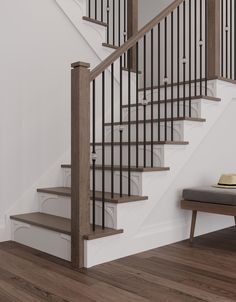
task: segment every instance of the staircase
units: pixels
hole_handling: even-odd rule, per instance
[[[59,187],[38,189],[38,212],[11,215],[13,240],[72,262],[74,267],[88,267],[161,245],[156,240],[150,240],[140,245],[143,235],[142,223],[151,213],[156,202],[163,196],[182,168],[231,100],[235,95],[234,72],[230,69],[234,62],[226,62],[221,52],[219,59],[230,68],[216,73],[215,60],[209,54],[209,43],[211,52],[218,53],[212,46],[212,39],[216,48],[222,39],[213,34],[219,29],[213,21],[217,17],[218,1],[176,0],[138,32],[137,27],[137,1],[131,0],[116,8],[114,4],[107,9],[103,2],[86,1],[81,2],[88,13],[77,22],[86,22],[102,31],[106,28],[106,39],[100,47],[109,48],[110,53],[97,67],[90,71],[89,64],[80,62],[72,64],[72,163],[62,163],[63,184]],[[58,0],[61,5],[65,5],[69,16],[70,6]],[[115,22],[117,9],[119,27]],[[94,17],[91,8],[94,3]],[[121,19],[125,22],[121,29]],[[120,11],[124,11],[123,20]],[[109,25],[111,21],[111,13],[113,24]]]

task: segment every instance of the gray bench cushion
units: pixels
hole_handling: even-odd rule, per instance
[[[183,199],[187,200],[194,201],[209,203],[232,205],[236,206],[236,189],[231,189],[217,188],[209,186],[210,187],[201,187],[191,188],[183,190]]]

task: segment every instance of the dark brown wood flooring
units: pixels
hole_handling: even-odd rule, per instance
[[[56,301],[101,302],[126,302],[130,301],[137,302],[151,301],[156,302],[185,302],[206,301],[219,302],[236,301],[236,228],[231,228],[196,238],[192,246],[186,241],[129,257],[79,272],[71,270],[69,263],[60,260],[37,251],[12,242],[0,243],[0,302],[17,301]]]

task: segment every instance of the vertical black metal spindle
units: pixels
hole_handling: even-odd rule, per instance
[[[164,135],[165,139],[163,140],[167,141],[167,113],[168,115],[167,108],[167,81],[168,83],[167,74],[167,67],[168,69],[167,62],[167,57],[168,53],[167,44],[167,29],[168,31],[167,24],[167,16],[164,21],[164,82],[165,90],[164,94],[165,94],[164,100],[165,98],[164,111]]]
[[[192,76],[192,5],[191,0],[189,0],[189,117],[191,117],[192,113],[191,107],[192,103],[192,92],[191,88]]]
[[[200,95],[202,96],[203,93],[201,92],[203,91],[202,88],[203,85],[202,80],[203,76],[202,78],[202,68],[203,70],[202,66],[203,62],[202,61],[203,53],[202,48],[203,50],[203,32],[202,27],[203,29],[202,18],[202,13],[203,15],[202,6],[202,0],[200,0],[200,39],[199,43],[200,51]]]
[[[147,100],[146,89],[147,88],[146,81],[146,69],[147,71],[146,62],[146,35],[144,35],[143,44],[143,62],[144,66],[143,77],[143,86],[144,91],[143,98],[143,145],[144,143],[143,150],[143,162],[145,168],[146,166],[146,104]]]
[[[107,44],[111,43],[110,42],[110,2],[111,1],[107,0],[107,5],[106,9],[107,13]]]
[[[137,42],[136,45],[136,166],[138,169],[139,165],[139,42]]]
[[[154,31],[152,28],[151,33],[151,167],[155,166],[154,165],[154,110],[153,106],[154,96]]]
[[[121,46],[121,4],[120,0],[118,0],[118,46]]]
[[[223,78],[224,74],[224,2],[225,1],[221,0],[221,75]]]
[[[123,19],[124,23],[124,28],[123,32],[124,42],[125,43],[127,39],[127,0],[124,0],[124,21]],[[127,59],[126,61],[126,52],[124,55],[124,67],[128,66],[126,64]]]
[[[233,79],[233,63],[232,56],[233,48],[232,50],[233,42],[233,4],[232,0],[230,0],[230,79]]]
[[[161,33],[160,32],[161,28],[161,24],[159,22],[158,27],[158,141],[161,141],[161,131],[160,120],[161,116],[160,112],[161,108],[161,74],[161,47],[160,37]]]
[[[120,197],[124,196],[123,195],[123,185],[122,181],[123,177],[123,114],[122,116],[123,110],[123,74],[123,70],[122,65],[123,67],[123,59],[121,55],[120,60]]]
[[[128,194],[130,197],[131,193],[131,49],[129,49],[128,52]]]
[[[173,142],[174,138],[174,127],[173,123],[174,115],[174,105],[173,101],[174,97],[174,61],[174,12],[172,12],[171,17],[171,100],[172,98],[171,106],[171,117],[172,121],[171,130],[171,139]]]
[[[209,95],[208,94],[208,4],[207,0],[205,0],[205,96]]]
[[[113,45],[115,45],[116,41],[116,2],[117,1],[113,0]]]
[[[112,199],[114,196],[114,62],[111,66],[111,193]]]
[[[171,141],[175,140],[174,139],[174,120],[173,122],[174,116],[174,102],[173,104],[174,98],[174,88],[173,84],[174,80],[174,14],[172,11],[171,16]]]
[[[197,8],[198,8],[197,4],[197,0],[194,0],[194,95],[197,96],[197,73],[198,65],[197,67],[198,62],[198,58],[197,37],[197,12],[198,12]]]
[[[183,5],[183,117],[186,117],[186,3],[184,0]]]
[[[105,226],[105,72],[103,72],[102,75],[102,227],[104,230]]]
[[[104,11],[103,0],[101,0],[101,22],[105,21],[104,20]]]
[[[91,0],[88,0],[88,17],[91,18]]]
[[[233,57],[234,63],[234,80],[236,80],[236,4],[234,0],[234,19],[233,17],[234,21],[234,50],[233,55],[234,53]]]
[[[225,18],[226,19],[225,34],[225,64],[226,78],[228,78],[228,39],[229,41],[228,36],[229,31],[228,16],[228,0],[226,0]]]
[[[95,0],[95,20],[97,20],[97,0]]]
[[[94,79],[93,82],[93,92],[92,111],[93,113],[92,118],[92,141],[93,145],[92,150],[93,148],[92,161],[92,180],[93,178],[92,185],[92,206],[93,210],[92,217],[93,231],[95,231],[96,227],[95,222],[96,224],[96,209],[95,200],[96,180],[96,166],[95,168],[96,160],[96,106],[96,94],[95,96],[96,90],[96,83]]]
[[[180,8],[178,5],[177,10],[177,117],[181,116],[180,115]]]

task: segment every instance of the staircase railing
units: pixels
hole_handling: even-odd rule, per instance
[[[220,22],[220,0],[176,0],[122,45],[111,55],[90,72],[87,65],[83,63],[73,63],[72,78],[72,260],[75,267],[83,266],[83,235],[90,229],[90,220],[92,224],[92,231],[96,231],[98,214],[96,210],[96,195],[98,190],[102,204],[101,215],[99,223],[103,230],[106,226],[105,215],[105,197],[128,196],[135,194],[131,179],[131,173],[136,172],[163,169],[155,155],[155,146],[168,143],[172,144],[182,139],[176,137],[175,122],[193,118],[192,100],[208,94],[207,87],[208,79],[220,76],[221,70],[221,38],[218,30]],[[124,55],[127,55],[127,72],[123,67]],[[90,197],[92,201],[92,216],[89,215]],[[90,132],[91,143],[88,141]]]
[[[128,40],[131,36],[137,32],[138,28],[138,0],[87,0],[87,4],[88,9],[87,13],[88,17],[97,21],[104,23],[107,27],[107,33],[106,42],[104,45],[116,48],[120,46]]]

